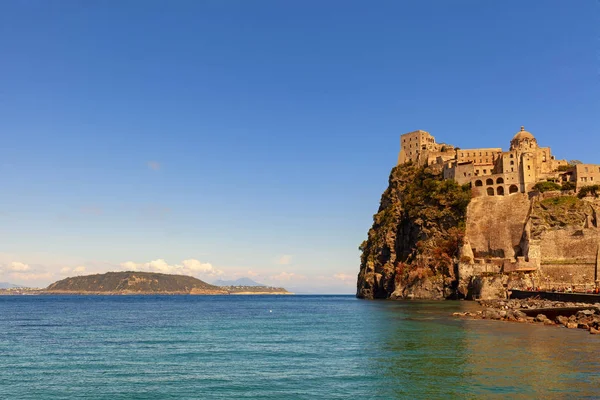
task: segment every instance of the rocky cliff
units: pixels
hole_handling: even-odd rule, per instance
[[[506,196],[485,196],[472,199],[469,186],[459,186],[452,180],[443,181],[440,172],[432,168],[405,164],[394,168],[390,174],[389,185],[382,196],[379,209],[367,239],[359,246],[362,253],[356,295],[361,298],[411,298],[436,299],[457,297],[490,299],[505,297],[508,290],[515,288],[540,287],[551,288],[572,287],[579,290],[593,287],[594,281],[599,279],[598,268],[600,261],[600,232],[598,225],[599,200],[593,196],[575,196],[569,191],[517,193]]]
[[[190,276],[142,272],[107,272],[109,273],[67,278],[56,282],[47,287],[45,293],[62,294],[70,293],[75,294],[228,294],[226,290],[220,287],[214,286]]]
[[[361,298],[444,298],[453,295],[457,282],[455,266],[464,232],[466,213],[471,196],[469,186],[460,186],[452,180],[443,180],[441,170],[428,167],[421,167],[410,163],[395,167],[390,174],[388,187],[382,196],[378,213],[374,215],[374,223],[368,234],[368,238],[359,247],[362,252],[360,271],[358,277],[357,296]]]

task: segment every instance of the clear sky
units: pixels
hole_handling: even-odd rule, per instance
[[[350,0],[78,1],[8,1],[0,4],[0,280],[39,287],[66,276],[132,268],[191,274],[207,281],[245,276],[301,292],[354,293],[359,263],[358,245],[365,239],[399,149],[399,135],[419,128],[428,131],[439,140],[463,147],[506,147],[521,125],[534,134],[541,146],[551,146],[556,157],[600,164],[600,3],[596,1],[354,1]]]

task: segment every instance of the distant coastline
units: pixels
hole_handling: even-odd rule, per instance
[[[294,294],[281,287],[259,286],[215,286],[190,276],[143,272],[128,271],[126,272],[110,272],[103,274],[99,274],[66,278],[53,283],[46,288],[18,288],[0,289],[0,295],[287,295]]]

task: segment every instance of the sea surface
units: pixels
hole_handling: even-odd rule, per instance
[[[451,312],[469,310],[476,305],[468,302],[405,302],[356,300],[353,296],[1,296],[0,301],[0,399],[324,399],[545,398],[600,398],[600,338],[585,331],[535,325],[452,318]]]

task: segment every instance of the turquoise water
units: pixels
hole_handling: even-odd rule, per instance
[[[583,331],[530,325],[454,319],[449,314],[474,306],[465,302],[387,302],[361,301],[348,296],[0,296],[0,399],[56,399],[79,398],[110,399],[295,399],[498,398],[600,398],[600,339]]]

